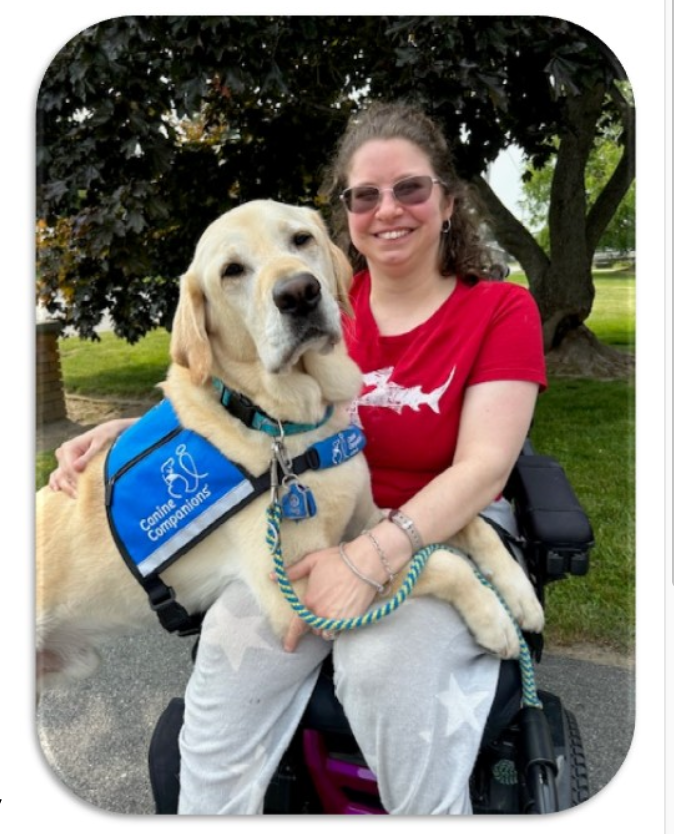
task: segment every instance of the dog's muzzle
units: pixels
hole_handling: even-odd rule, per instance
[[[316,310],[321,300],[321,286],[318,280],[310,273],[298,273],[281,280],[274,286],[272,297],[275,305],[283,315],[295,317],[306,317]]]
[[[307,350],[312,349],[321,353],[329,352],[341,339],[340,317],[338,307],[329,294],[325,294],[318,279],[309,272],[297,272],[279,279],[271,291],[272,302],[277,312],[274,324],[274,342],[265,366],[272,373],[277,373],[295,364]]]

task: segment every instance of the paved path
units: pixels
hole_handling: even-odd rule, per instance
[[[157,627],[151,633],[120,639],[109,646],[101,673],[66,692],[48,693],[41,702],[38,723],[42,748],[53,770],[75,795],[102,809],[129,814],[150,814],[154,812],[147,773],[147,752],[151,733],[157,718],[170,698],[182,694],[190,672],[190,649],[194,638],[179,638],[164,633]],[[592,793],[600,791],[620,768],[630,746],[634,721],[634,680],[633,669],[576,659],[548,652],[536,670],[538,686],[559,695],[578,720],[587,759]]]

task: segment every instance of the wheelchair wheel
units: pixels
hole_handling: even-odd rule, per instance
[[[570,777],[571,805],[576,806],[588,800],[590,796],[588,773],[584,750],[577,721],[574,714],[564,709],[569,731],[569,761]]]
[[[520,764],[524,788],[521,814],[548,814],[565,810],[587,800],[590,795],[588,774],[580,731],[574,714],[563,706],[560,699],[551,693],[539,691],[543,707],[542,711],[524,708],[520,716],[520,726],[523,731],[520,750]]]
[[[557,773],[553,780],[550,773],[545,773],[539,781],[540,785],[532,796],[533,804],[529,811],[535,813],[552,813],[574,807],[589,799],[590,793],[587,765],[578,723],[574,714],[566,708],[554,697],[550,700],[546,700],[547,713],[554,741],[554,757]]]

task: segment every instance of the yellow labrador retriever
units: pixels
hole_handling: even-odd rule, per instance
[[[360,392],[361,374],[347,354],[341,336],[341,311],[348,306],[347,288],[351,273],[345,257],[332,243],[317,212],[270,201],[254,201],[226,213],[207,228],[197,246],[193,262],[182,279],[171,344],[172,365],[162,388],[183,427],[196,431],[253,478],[270,471],[274,439],[224,406],[223,390],[275,425],[302,425],[304,430],[286,434],[281,442],[288,460],[303,455],[307,448],[347,428],[347,404]],[[113,635],[154,621],[145,592],[121,556],[107,519],[104,474],[106,453],[101,453],[80,477],[76,500],[46,487],[37,494],[37,639],[39,688],[87,676],[97,667],[97,644]],[[293,612],[270,576],[272,560],[265,538],[269,492],[247,503],[240,512],[213,530],[160,574],[187,612],[205,611],[232,577],[242,578],[254,592],[280,637],[287,629]],[[303,473],[301,481],[312,493],[318,511],[298,523],[283,523],[283,553],[286,564],[357,533],[380,517],[371,499],[369,475],[363,454],[356,454],[338,466]],[[519,655],[516,630],[495,596],[477,580],[471,567],[458,556],[439,549],[431,557],[416,586],[415,594],[433,594],[456,606],[481,645],[504,658]],[[469,553],[500,590],[513,613],[527,630],[541,630],[544,615],[529,582],[488,524],[476,519],[452,542]],[[190,468],[177,450],[162,463],[162,476],[169,492],[188,489]],[[174,499],[168,498],[144,524],[151,528]]]

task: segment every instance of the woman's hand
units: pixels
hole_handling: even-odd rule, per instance
[[[324,550],[312,552],[286,570],[291,583],[306,577],[307,585],[303,600],[306,607],[318,616],[329,618],[348,618],[363,615],[376,597],[376,589],[357,576],[345,563],[340,556],[338,548],[334,547]],[[349,558],[367,576],[371,576],[376,583],[385,581],[378,575],[377,568],[370,558],[363,559],[360,552],[364,549],[353,542],[346,545]],[[284,649],[289,652],[294,651],[300,639],[310,628],[296,615],[292,621],[284,640]],[[315,631],[322,634],[326,632]],[[366,557],[372,556],[366,553]]]
[[[107,421],[92,429],[65,442],[58,447],[55,454],[59,466],[49,475],[49,487],[55,491],[62,491],[74,499],[77,495],[76,488],[77,479],[80,473],[84,471],[89,461],[111,441],[115,438],[126,428],[134,423],[136,418]]]

